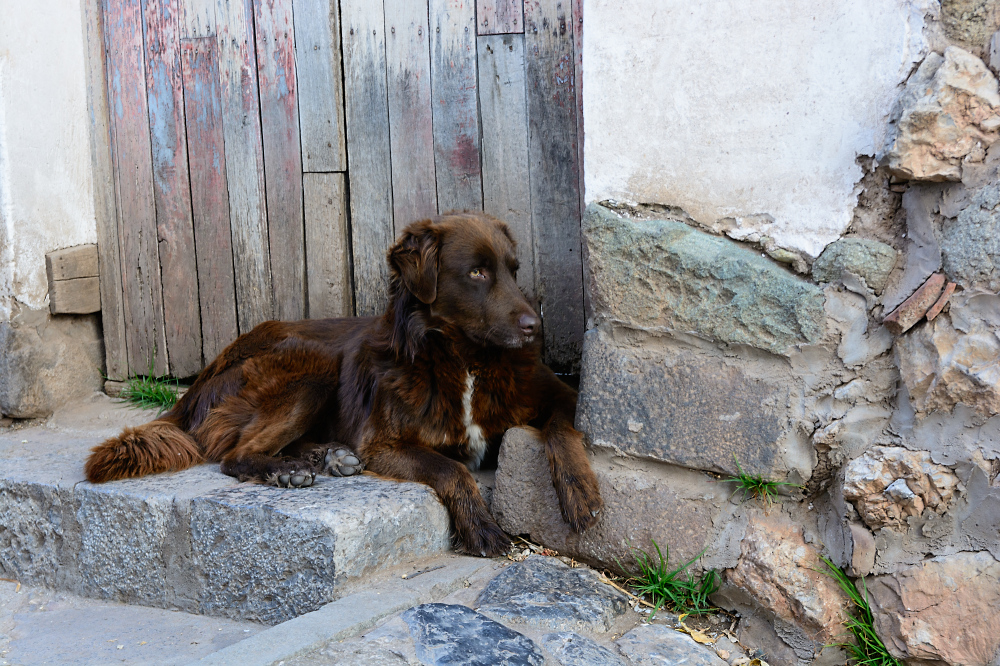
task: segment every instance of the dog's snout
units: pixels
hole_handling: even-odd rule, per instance
[[[538,317],[532,314],[522,314],[518,320],[518,324],[523,334],[527,336],[534,335],[537,331],[540,324]]]

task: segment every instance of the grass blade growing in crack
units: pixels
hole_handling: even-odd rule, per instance
[[[150,409],[157,408],[161,413],[170,408],[177,402],[179,385],[177,379],[171,380],[164,376],[155,376],[153,369],[153,363],[151,362],[148,376],[135,376],[129,379],[119,394],[119,398],[141,408]]]
[[[830,576],[835,579],[838,585],[847,596],[855,610],[845,622],[845,625],[854,637],[857,642],[838,644],[847,651],[856,666],[902,666],[901,662],[891,655],[875,631],[873,614],[867,598],[867,588],[863,577],[861,580],[864,593],[859,592],[856,586],[841,569],[826,558],[821,558],[830,570]]]
[[[718,588],[717,571],[711,570],[697,580],[687,571],[688,567],[700,558],[704,551],[680,566],[673,569],[669,569],[669,547],[665,556],[655,540],[651,540],[656,552],[656,557],[645,551],[632,548],[638,569],[629,579],[629,583],[640,596],[648,596],[655,607],[649,618],[653,618],[662,607],[666,607],[673,611],[695,615],[711,613],[716,611],[708,599]],[[619,561],[619,567],[625,570]]]
[[[801,488],[799,484],[769,480],[759,475],[753,475],[745,473],[734,453],[734,458],[739,475],[727,477],[725,481],[738,484],[736,492],[743,491],[743,499],[756,499],[761,501],[767,506],[773,504],[778,495],[777,491],[780,486],[790,486]]]

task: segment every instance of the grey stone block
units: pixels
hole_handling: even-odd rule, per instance
[[[991,292],[1000,292],[1000,209],[1000,185],[991,184],[979,191],[968,206],[958,215],[957,219],[944,225],[940,242],[945,272],[950,279],[966,289],[980,289]]]
[[[631,346],[616,344],[611,334],[598,328],[585,333],[577,427],[587,434],[593,444],[629,454],[698,469],[735,474],[737,458],[745,471],[783,477],[791,466],[783,457],[794,433],[790,431],[788,408],[790,389],[777,372],[767,379],[750,376],[735,360],[699,354],[666,343]]]
[[[403,613],[402,618],[408,624],[416,646],[417,655],[421,662],[433,666],[460,664],[468,666],[542,666],[544,659],[539,649],[530,639],[464,606],[437,603],[419,605]]]
[[[779,265],[748,248],[726,238],[712,236],[676,221],[625,219],[595,203],[586,208],[583,229],[591,276],[591,292],[595,316],[636,329],[689,332],[723,343],[748,345],[782,355],[793,345],[816,342],[824,331],[823,293],[817,286],[795,277]]]
[[[591,639],[572,632],[549,633],[543,637],[543,645],[555,658],[561,666],[626,666],[625,661],[606,647],[600,645]]]
[[[448,514],[431,490],[423,485],[392,482],[362,476],[336,479],[321,476],[313,487],[293,491],[246,483],[205,494],[192,500],[191,531],[193,562],[204,580],[200,601],[201,612],[274,624],[316,609],[339,596],[340,585],[405,559],[434,555],[449,549]]]
[[[888,245],[875,240],[856,238],[841,238],[828,245],[812,265],[812,276],[819,282],[832,282],[841,279],[844,270],[864,279],[866,284],[878,294],[882,291],[895,264],[897,256],[896,251]]]
[[[539,556],[531,556],[524,561],[509,566],[482,591],[477,600],[480,612],[501,622],[511,625],[524,625],[537,629],[566,630],[606,632],[610,630],[615,619],[623,615],[628,608],[626,596],[599,580],[598,576],[592,569],[572,568],[557,560]]]
[[[662,625],[653,624],[636,627],[617,640],[616,644],[635,666],[661,666],[665,664],[675,664],[687,666],[727,666],[725,662],[706,648],[700,645],[684,634]]]

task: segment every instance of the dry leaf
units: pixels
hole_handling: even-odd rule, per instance
[[[708,636],[703,630],[692,629],[683,622],[683,618],[689,614],[685,613],[679,616],[678,621],[681,628],[680,631],[689,635],[697,642],[703,644],[715,644],[716,639]]]

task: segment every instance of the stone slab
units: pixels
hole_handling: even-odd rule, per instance
[[[726,663],[712,652],[697,643],[688,636],[663,625],[651,624],[637,627],[620,638],[616,642],[623,654],[636,666],[662,666],[666,664],[674,664],[686,666],[726,666]]]
[[[583,230],[590,271],[590,290],[595,316],[632,328],[646,330],[692,332],[707,339],[729,344],[749,345],[776,354],[786,354],[791,346],[819,341],[824,329],[823,291],[817,286],[796,277],[779,265],[747,247],[733,241],[701,232],[683,223],[669,220],[626,219],[599,205],[591,203],[584,214]]]
[[[573,568],[552,558],[533,555],[522,562],[511,565],[489,583],[478,597],[479,612],[496,620],[512,626],[526,625],[536,629],[606,632],[612,628],[615,619],[625,614],[629,602],[625,595],[600,581],[598,575],[591,569]]]
[[[572,632],[559,632],[547,634],[543,638],[543,645],[546,650],[551,653],[561,666],[626,666],[625,661],[606,647],[600,645],[591,639]]]
[[[750,376],[733,360],[699,354],[674,346],[648,344],[638,347],[617,343],[609,332],[595,328],[585,334],[577,428],[586,433],[593,444],[643,458],[658,460],[686,467],[735,475],[737,461],[748,472],[783,478],[789,469],[782,450],[790,436],[788,415],[789,387],[774,378],[764,379]]]
[[[460,663],[467,666],[542,666],[544,658],[540,650],[529,638],[498,623],[464,606],[453,604],[430,603],[412,608],[403,613],[402,618],[408,625],[416,646],[417,655],[421,662],[430,666],[442,666]]]

